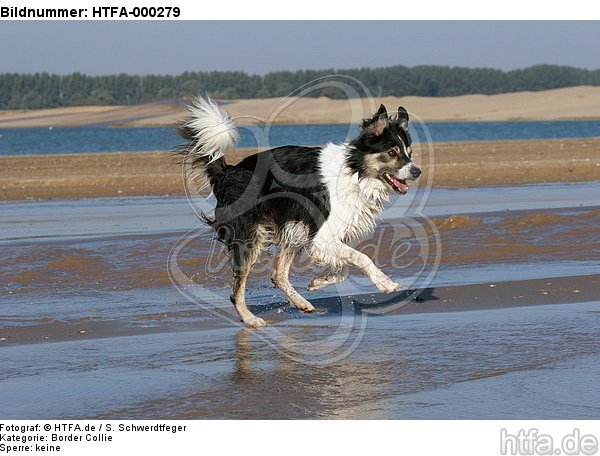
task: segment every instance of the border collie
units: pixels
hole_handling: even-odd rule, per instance
[[[205,221],[213,227],[219,240],[225,244],[230,255],[234,279],[231,298],[237,312],[247,327],[258,328],[266,325],[264,320],[255,316],[248,308],[245,301],[245,290],[248,277],[263,248],[272,244],[279,248],[274,263],[273,283],[280,288],[295,307],[304,312],[313,312],[314,306],[298,293],[290,283],[289,272],[294,257],[304,248],[314,262],[331,268],[331,273],[312,279],[307,290],[314,290],[344,281],[349,276],[349,266],[356,266],[368,276],[380,292],[389,293],[399,290],[400,286],[381,271],[368,256],[346,244],[373,230],[378,216],[391,191],[403,195],[408,191],[407,181],[417,179],[422,172],[412,161],[411,139],[408,125],[409,115],[402,106],[390,117],[383,104],[372,117],[364,120],[358,137],[343,144],[329,143],[323,147],[283,146],[252,155],[233,166],[226,163],[225,155],[234,148],[239,136],[233,120],[228,113],[221,111],[215,102],[198,97],[188,105],[189,115],[179,126],[178,133],[188,141],[178,151],[195,172],[200,172],[210,185],[217,202],[213,218],[205,217]]]

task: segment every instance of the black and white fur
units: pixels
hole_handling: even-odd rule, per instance
[[[377,215],[383,210],[383,201],[389,201],[390,190],[403,195],[408,189],[407,180],[415,180],[422,171],[412,163],[411,140],[408,129],[409,113],[402,107],[390,117],[383,104],[372,117],[364,120],[359,136],[352,141],[341,144],[329,143],[323,147],[283,146],[249,156],[234,166],[226,164],[225,154],[234,148],[239,136],[232,118],[209,99],[198,97],[189,106],[189,117],[179,126],[179,132],[188,142],[179,150],[195,171],[202,173],[210,185],[217,201],[213,219],[205,219],[215,230],[219,239],[227,246],[231,258],[234,280],[231,298],[236,310],[246,326],[256,328],[266,326],[265,321],[252,314],[245,302],[245,290],[248,277],[263,247],[275,244],[279,249],[274,262],[273,283],[281,289],[296,308],[305,312],[313,312],[314,306],[295,290],[289,280],[289,271],[294,258],[303,248],[315,262],[331,267],[331,273],[312,280],[307,289],[314,290],[345,280],[349,274],[349,266],[356,266],[364,272],[381,292],[391,293],[400,287],[374,265],[370,258],[346,244],[374,229]]]

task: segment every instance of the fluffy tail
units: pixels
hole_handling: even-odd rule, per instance
[[[197,178],[198,174],[203,175],[211,182],[225,169],[226,165],[224,154],[234,148],[239,138],[239,134],[233,120],[229,114],[220,110],[216,103],[209,98],[203,98],[199,96],[191,100],[187,107],[189,114],[178,127],[178,133],[189,142],[179,148],[178,152],[184,155],[184,163],[191,165],[193,181]]]

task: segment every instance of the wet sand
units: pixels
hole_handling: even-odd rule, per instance
[[[505,309],[533,306],[593,302],[597,299],[600,285],[600,275],[579,275],[572,276],[466,285],[432,287],[405,291],[389,296],[373,293],[351,296],[352,312],[359,314],[380,315],[383,307],[386,316],[411,315]],[[160,313],[139,313],[121,321],[92,316],[63,320],[55,319],[50,316],[37,319],[14,318],[9,320],[14,326],[0,326],[0,337],[3,347],[26,344],[124,337],[149,334],[177,333],[197,330],[198,325],[205,330],[235,326],[227,321],[217,318],[206,310],[196,309],[181,313],[171,310]],[[307,316],[291,310],[286,301],[278,301],[265,304],[250,304],[251,309],[272,325],[284,326],[292,324],[297,319],[303,320],[300,324],[313,324],[313,316]],[[333,297],[321,297],[311,299],[320,320],[334,319],[342,313],[342,307],[346,304],[343,298]],[[374,299],[392,302],[407,300],[406,304],[391,311],[385,306],[371,304]],[[145,286],[159,286],[150,279]],[[226,308],[232,319],[236,318],[233,312]],[[305,296],[311,297],[311,293],[304,292]]]
[[[551,120],[598,119],[600,115],[598,108],[600,104],[600,87],[581,86],[535,92],[522,92],[491,95],[469,95],[453,97],[385,97],[377,99],[377,103],[383,103],[387,106],[406,106],[426,121],[482,121]],[[172,125],[184,116],[185,110],[181,100],[129,106],[88,106],[22,111],[0,111],[0,128],[85,126],[91,125],[141,126]],[[333,100],[324,97],[293,99],[287,109],[278,109],[279,98],[265,99],[230,100],[225,102],[227,111],[238,118],[239,124],[250,123],[250,119],[269,120],[277,124],[322,124],[355,123],[377,107],[371,105],[368,100]],[[278,113],[272,117],[273,109]]]
[[[117,196],[168,195],[185,195],[181,166],[177,157],[168,152],[137,152],[133,153],[77,154],[0,157],[0,200],[78,198]],[[420,186],[427,182],[430,172],[434,172],[433,187],[473,187],[477,186],[527,184],[550,182],[580,182],[597,180],[600,175],[600,138],[577,139],[435,143],[435,166],[422,163],[424,174],[420,180]],[[249,149],[240,149],[228,157],[231,163],[237,163],[241,158],[256,152]],[[416,143],[415,148],[415,160],[422,161],[424,153]]]
[[[414,418],[597,419],[600,414],[597,377],[600,372],[600,311],[598,263],[600,232],[599,183],[452,189],[434,189],[424,207],[418,209],[425,192],[419,190],[393,202],[373,236],[358,244],[393,278],[407,284],[405,291],[383,296],[356,270],[344,285],[303,294],[317,306],[317,313],[308,316],[291,309],[280,292],[269,286],[271,256],[266,255],[251,275],[248,298],[254,311],[271,323],[264,331],[245,330],[235,321],[228,298],[229,270],[223,266],[224,254],[213,245],[211,232],[199,226],[193,210],[185,198],[114,198],[67,201],[1,202],[3,217],[0,226],[0,349],[4,365],[0,373],[0,397],[3,418],[112,418],[116,419],[185,418]],[[167,265],[173,247],[183,245],[174,262],[193,282],[188,295],[180,294],[172,285]],[[301,291],[316,272],[299,258],[292,270],[293,283]],[[422,246],[440,242],[441,258],[423,255]],[[435,271],[430,278],[421,271]]]

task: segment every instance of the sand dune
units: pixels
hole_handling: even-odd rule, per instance
[[[582,86],[536,92],[523,92],[493,95],[469,95],[454,97],[385,97],[372,100],[333,100],[326,98],[257,99],[237,100],[226,102],[226,110],[238,118],[239,123],[253,123],[257,121],[269,121],[280,124],[331,123],[355,123],[372,111],[377,103],[385,103],[391,110],[401,105],[425,121],[479,121],[600,119],[600,87]],[[90,106],[24,111],[0,111],[0,128],[101,125],[134,126],[171,125],[184,116],[185,110],[182,101],[172,101],[130,106]]]

